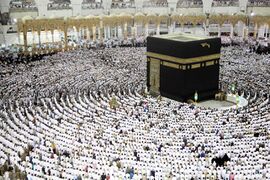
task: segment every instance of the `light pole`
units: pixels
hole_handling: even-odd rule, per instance
[[[197,90],[194,95],[195,104],[196,102],[197,104],[198,99],[198,95]]]

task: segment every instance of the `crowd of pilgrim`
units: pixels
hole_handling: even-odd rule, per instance
[[[266,54],[259,54],[251,51],[249,45],[229,45],[222,48],[221,55],[220,79],[222,89],[226,92],[231,91],[231,84],[236,86],[236,93],[246,98],[249,102],[248,106],[237,109],[224,110],[201,108],[189,104],[172,101],[164,98],[156,98],[148,95],[146,87],[146,68],[145,47],[115,45],[109,42],[104,45],[93,48],[82,48],[72,51],[43,56],[40,60],[14,63],[1,62],[0,99],[0,177],[6,179],[106,179],[226,179],[232,180],[253,179],[270,179],[270,106],[269,99],[270,77],[270,56]]]

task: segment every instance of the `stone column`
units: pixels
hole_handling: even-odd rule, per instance
[[[84,27],[81,27],[80,30],[80,40],[83,40],[84,38]]]
[[[196,34],[196,24],[194,22],[192,26],[193,28],[193,34]]]
[[[221,26],[223,25],[219,24],[218,25],[218,37],[222,36],[221,35]]]
[[[173,33],[175,29],[175,22],[173,21],[172,23],[168,25],[168,31],[169,33]]]
[[[128,32],[127,31],[127,22],[125,22],[124,25],[124,39],[127,39]]]
[[[42,31],[38,30],[38,36],[39,46],[41,46],[41,32]]]
[[[18,44],[22,43],[21,42],[20,33],[21,33],[18,29],[18,34],[17,32],[18,38]]]
[[[79,30],[79,39],[82,40],[83,38],[83,27],[80,27]]]
[[[246,30],[245,33],[246,31],[245,35],[245,39],[248,39],[249,35],[249,30],[248,26],[246,26]]]
[[[145,25],[145,36],[146,38],[149,34],[149,28],[148,30],[149,26],[148,21]]]
[[[64,34],[65,46],[65,50],[69,49],[68,48],[68,44],[67,33],[67,28],[64,29]]]
[[[93,26],[93,31],[92,29],[93,35],[93,41],[96,41],[96,26]]]
[[[26,28],[24,28],[23,33],[24,49],[24,51],[27,51],[27,32]]]
[[[136,38],[138,34],[137,33],[137,25],[135,21],[134,23],[134,28],[133,26],[134,34],[134,38]]]
[[[52,39],[52,43],[54,43],[54,29],[52,29],[51,32]]]
[[[79,32],[80,28],[78,27],[76,27],[77,36],[77,40],[79,43],[80,39],[80,32],[79,34],[80,30]]]
[[[101,38],[101,34],[100,36],[101,31],[100,33],[100,28],[99,26],[97,30],[98,34],[98,38],[100,41]]]
[[[185,31],[184,29],[185,29],[183,21],[181,24],[182,32],[186,32]]]
[[[204,32],[206,36],[208,35],[207,30],[207,28],[206,23],[203,23],[204,28]]]
[[[244,24],[243,31],[243,38],[244,40],[247,39],[248,35],[248,27],[245,25]]]
[[[266,24],[264,24],[264,37],[267,37],[267,33],[268,29]]]
[[[32,29],[32,53],[36,50],[36,46],[35,41],[36,33],[34,29]]]
[[[156,33],[158,35],[160,35],[160,22],[157,22],[157,26]]]
[[[231,24],[230,33],[230,37],[233,38],[234,34],[234,28],[233,24]]]
[[[33,28],[32,27],[32,32],[31,30],[32,36],[32,46],[34,46],[35,40],[35,32]]]
[[[242,29],[242,35],[241,36],[243,40],[245,37],[245,27],[246,29],[245,24],[243,24]]]
[[[119,38],[123,37],[122,32],[123,34],[122,29],[121,25],[120,25],[116,28],[118,29],[117,34],[118,32],[118,38]]]
[[[257,38],[258,26],[256,22],[254,29],[254,33],[253,36],[256,40]]]
[[[90,40],[90,27],[89,26],[86,28],[86,32],[87,40]]]
[[[104,22],[100,21],[100,26],[98,31],[99,35],[99,40],[102,41],[103,41],[103,23]]]
[[[114,38],[118,38],[118,27],[116,25],[114,28]]]
[[[111,30],[110,26],[107,26],[107,30],[108,34],[107,37],[108,35],[108,39],[111,39]]]
[[[107,30],[107,26],[104,26],[103,30],[104,32],[104,38],[107,39],[108,39],[107,32],[108,28]]]
[[[45,43],[49,42],[48,41],[48,31],[46,27],[45,29]]]
[[[266,27],[266,37],[268,37],[269,28],[269,24],[267,24]]]
[[[172,25],[172,32],[175,32],[176,28],[176,22],[174,21]]]
[[[84,35],[86,40],[88,40],[88,27],[86,26],[84,30]]]

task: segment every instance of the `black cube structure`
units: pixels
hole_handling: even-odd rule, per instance
[[[199,101],[214,98],[214,95],[219,91],[219,64],[221,44],[221,38],[216,38],[195,36],[190,34],[175,34],[147,37],[147,83],[148,88],[152,94],[159,94],[162,96],[167,97],[179,101],[186,101],[189,99],[194,99],[195,92],[197,92]]]

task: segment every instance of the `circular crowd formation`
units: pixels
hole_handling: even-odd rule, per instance
[[[41,60],[24,64],[1,64],[2,73],[0,83],[1,100],[0,119],[1,123],[0,134],[0,140],[1,175],[19,178],[25,177],[32,179],[161,179],[270,179],[270,107],[269,98],[270,76],[270,55],[250,53],[240,46],[229,46],[222,49],[220,76],[221,86],[227,93],[233,83],[236,87],[237,92],[249,101],[248,106],[238,109],[222,110],[201,108],[188,104],[169,100],[164,98],[158,99],[145,94],[146,78],[146,60],[144,47],[130,47],[83,50],[60,53],[45,57]]]

